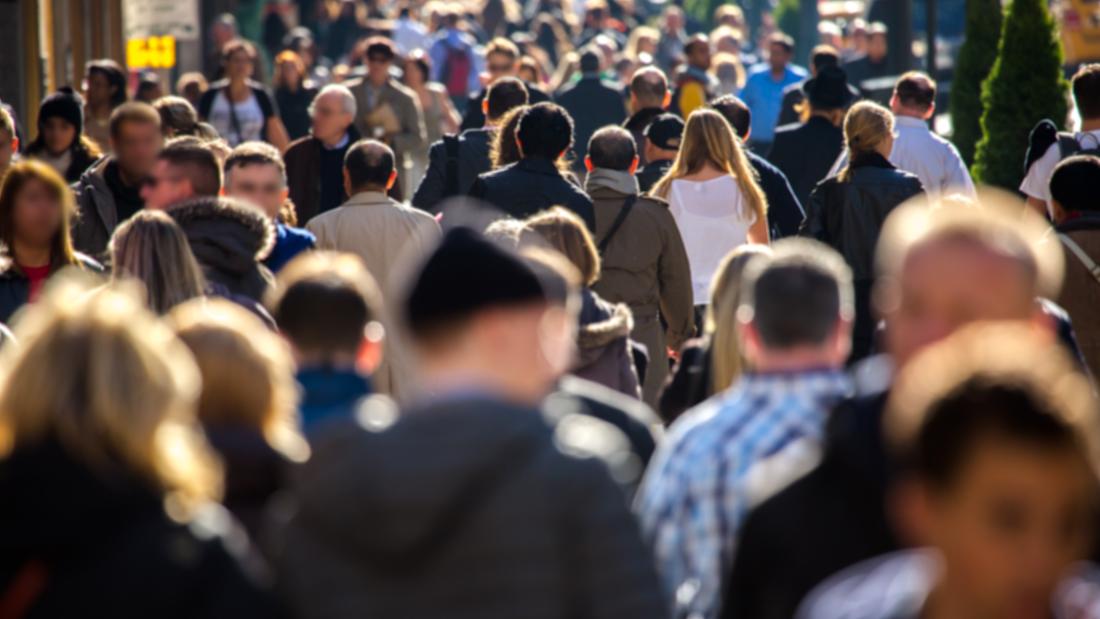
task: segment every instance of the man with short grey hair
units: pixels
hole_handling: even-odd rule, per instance
[[[342,175],[343,160],[349,146],[360,138],[354,123],[357,111],[357,104],[354,95],[345,85],[330,84],[324,87],[315,97],[309,108],[311,120],[311,135],[303,137],[291,143],[284,155],[287,172],[289,195],[296,208],[300,225],[304,225],[315,216],[337,207],[349,198],[344,189]]]
[[[749,370],[728,390],[685,414],[673,424],[643,483],[636,506],[645,535],[656,555],[667,595],[676,601],[675,617],[716,618],[722,604],[722,586],[732,564],[738,531],[750,508],[812,466],[822,443],[826,418],[832,406],[848,394],[851,384],[843,369],[850,347],[854,305],[851,272],[839,254],[815,240],[792,238],[775,242],[773,256],[752,258],[744,270],[738,319],[741,342]]]

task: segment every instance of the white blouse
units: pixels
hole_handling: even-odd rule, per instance
[[[686,250],[692,275],[694,302],[697,306],[710,303],[710,286],[713,276],[724,257],[732,250],[748,241],[748,231],[755,222],[756,216],[747,206],[736,180],[730,176],[722,176],[707,181],[673,180],[669,195],[670,210],[679,228]]]

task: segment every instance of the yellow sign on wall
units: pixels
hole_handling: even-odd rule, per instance
[[[174,68],[176,64],[176,38],[171,35],[165,35],[136,39],[132,39],[127,42],[126,62],[130,69],[167,69]]]

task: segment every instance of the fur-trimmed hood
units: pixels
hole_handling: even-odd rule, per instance
[[[604,300],[590,290],[584,290],[582,308],[579,319],[578,346],[579,364],[583,366],[596,360],[605,348],[620,339],[628,337],[633,328],[633,319],[631,311],[627,305],[623,304],[614,305]]]

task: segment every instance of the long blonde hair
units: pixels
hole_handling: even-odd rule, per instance
[[[890,110],[876,103],[868,101],[861,101],[852,107],[845,118],[843,127],[846,147],[848,152],[848,164],[839,174],[840,180],[847,181],[851,180],[851,163],[859,157],[875,152],[879,145],[893,133],[895,126],[895,119]]]
[[[711,303],[708,307],[704,327],[704,333],[710,336],[712,365],[711,380],[711,393],[718,393],[730,387],[743,371],[743,358],[736,323],[736,313],[740,304],[742,275],[747,264],[756,257],[772,255],[769,246],[754,244],[747,244],[738,247],[729,253],[721,262],[712,280],[710,290]]]
[[[709,109],[696,109],[688,118],[678,154],[671,168],[655,185],[652,194],[664,199],[668,198],[673,181],[697,173],[708,164],[719,170],[725,171],[736,180],[743,198],[759,222],[766,218],[767,204],[766,197],[758,183],[758,179],[730,125],[720,113]]]
[[[141,303],[139,295],[125,286],[111,285],[89,292],[88,287],[69,280],[56,283],[15,328],[20,346],[5,346],[2,357],[6,375],[0,388],[0,454],[53,439],[78,462],[101,474],[121,467],[158,488],[179,507],[192,508],[221,496],[221,471],[198,426],[195,413],[200,386],[199,371],[184,345]]]
[[[203,381],[198,408],[198,419],[207,427],[231,426],[257,429],[272,447],[292,460],[304,460],[309,451],[298,430],[297,408],[298,392],[294,377],[294,363],[287,343],[265,327],[259,319],[238,305],[221,299],[195,299],[177,307],[169,314],[169,322],[196,360]]]
[[[143,285],[147,307],[158,314],[165,314],[178,304],[203,295],[206,285],[201,269],[193,255],[185,234],[170,216],[160,211],[141,211],[119,226],[112,237],[109,245],[114,279],[134,279]]]

